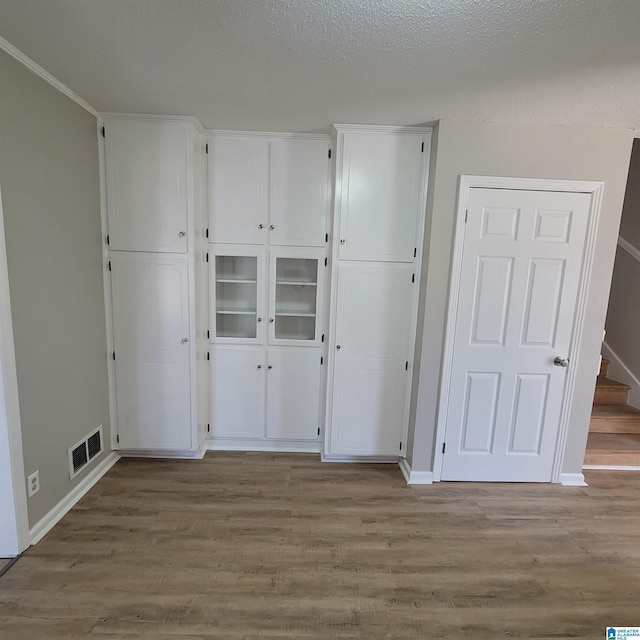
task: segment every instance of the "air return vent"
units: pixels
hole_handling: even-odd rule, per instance
[[[103,451],[102,425],[85,438],[72,447],[68,449],[69,469],[71,479],[75,477],[89,462]]]

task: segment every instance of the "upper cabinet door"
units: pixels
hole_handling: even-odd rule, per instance
[[[271,177],[269,239],[271,245],[304,246],[325,246],[326,240],[328,208],[329,200],[328,193],[329,141],[320,139],[286,139],[271,141]]]
[[[210,139],[208,168],[209,176],[209,190],[210,242],[220,243],[265,244],[267,237],[268,215],[268,193],[269,185],[268,170],[269,142],[265,139],[235,136],[216,136]]]
[[[188,249],[187,228],[188,197],[187,192],[187,130],[183,123],[133,120],[107,121],[105,128],[107,211],[111,250],[146,251],[184,253]]]
[[[393,262],[412,262],[424,213],[425,200],[424,185],[427,149],[423,150],[424,134],[377,132],[345,132],[342,136],[342,157],[337,205],[340,218],[338,256],[340,260],[386,261]]]

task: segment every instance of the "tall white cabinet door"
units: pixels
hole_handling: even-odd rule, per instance
[[[130,120],[107,121],[105,125],[105,152],[108,230],[111,250],[118,250],[183,253],[187,251],[187,215],[188,207],[187,184],[187,132],[184,124],[178,123]]]
[[[213,353],[211,382],[212,422],[212,436],[230,438],[264,438],[265,428],[266,361],[264,348],[258,347],[233,346],[215,346]]]
[[[273,245],[308,246],[325,246],[325,236],[327,228],[328,199],[329,141],[320,139],[285,139],[271,141],[271,175],[269,241]]]
[[[184,450],[191,448],[190,369],[188,285],[188,259],[162,255],[114,253],[111,255],[117,414],[121,449]]]
[[[321,364],[321,353],[319,349],[290,348],[268,349],[267,368],[267,438],[278,439],[318,440]]]
[[[408,352],[409,321],[412,298],[412,268],[408,265],[362,265],[355,263],[340,266],[338,270],[335,341],[332,346],[334,359],[333,392],[331,420],[330,453],[345,455],[401,455],[400,444],[405,428],[408,372],[407,368]]]
[[[236,136],[216,136],[210,139],[208,164],[209,180],[209,191],[210,241],[218,243],[263,244],[267,241],[269,178],[268,174],[269,144],[266,139]]]
[[[421,219],[424,213],[424,176],[426,164],[423,148],[424,135],[403,133],[349,132],[343,134],[341,170],[340,178],[341,192],[338,199],[340,222],[338,259],[345,260],[412,262],[417,245]]]

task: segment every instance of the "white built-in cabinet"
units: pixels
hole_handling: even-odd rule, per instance
[[[426,199],[430,130],[413,128],[338,126],[337,131],[336,190],[331,291],[327,420],[324,452],[326,460],[371,457],[381,459],[396,459],[405,455],[413,361]]]
[[[320,450],[324,403],[321,399],[326,371],[325,334],[325,285],[328,261],[330,185],[329,180],[330,153],[328,136],[266,136],[218,132],[208,139],[209,265],[210,270],[209,337],[211,344],[211,401],[210,446],[223,449]]]
[[[173,119],[115,116],[105,117],[99,133],[104,155],[104,199],[106,206],[105,242],[110,335],[109,340],[112,350],[110,365],[113,447],[124,453],[153,453],[194,456],[201,446],[208,417],[208,368],[205,358],[207,343],[205,332],[195,327],[206,323],[206,295],[208,274],[204,250],[204,146],[193,125],[189,122]]]

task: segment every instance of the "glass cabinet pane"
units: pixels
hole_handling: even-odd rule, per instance
[[[277,257],[276,262],[275,323],[275,339],[314,341],[316,332],[316,320],[318,260],[311,259],[283,258]]]
[[[253,256],[225,256],[219,255],[215,257],[216,263],[216,336],[231,338],[256,338],[257,302],[257,258]]]

